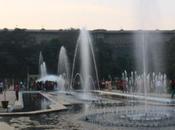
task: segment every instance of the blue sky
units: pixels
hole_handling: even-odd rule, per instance
[[[175,29],[175,0],[0,0],[0,28],[5,28],[3,27],[12,28],[19,27],[24,28],[41,29],[39,28],[53,29],[68,28],[72,27],[76,28],[80,28],[84,26],[90,29],[102,28],[115,30],[116,29],[144,29],[142,28],[151,29]]]

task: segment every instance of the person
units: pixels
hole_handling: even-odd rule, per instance
[[[156,83],[156,89],[158,94],[162,93],[161,92],[161,81],[159,79]]]
[[[171,83],[172,91],[171,98],[173,98],[175,93],[175,80],[172,80]]]
[[[20,99],[19,98],[19,85],[17,83],[15,86],[15,90],[16,100]]]
[[[105,89],[105,83],[104,78],[101,83],[102,89]]]
[[[2,93],[3,89],[3,82],[0,82],[0,93]]]

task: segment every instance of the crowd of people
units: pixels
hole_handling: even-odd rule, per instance
[[[29,83],[29,88],[27,88],[27,83],[23,82],[15,82],[14,85],[14,89],[17,101],[19,98],[19,94],[18,94],[20,90],[43,90],[47,91],[50,90],[54,90],[58,88],[58,86],[57,82],[48,81],[42,82],[38,82],[34,81]],[[128,84],[126,80],[118,79],[113,81],[111,80],[103,80],[99,81],[99,85],[99,86],[101,90],[106,89],[110,91],[111,90],[121,90],[122,92],[126,92],[128,91],[128,87],[127,84]],[[172,99],[173,98],[175,94],[175,80],[169,80],[168,84],[166,85],[168,86],[167,88],[171,94]],[[3,81],[0,81],[0,92],[1,94],[4,90],[9,88],[10,86],[10,84]],[[74,84],[73,88],[76,88],[77,86],[78,90],[80,86],[81,88],[81,83],[79,81],[75,81]],[[98,82],[94,82],[94,84],[96,87],[97,89],[97,84]]]
[[[55,90],[57,87],[57,82],[49,81],[41,82],[43,81],[38,82],[34,81],[34,83],[33,81],[30,87],[31,89],[36,90]]]

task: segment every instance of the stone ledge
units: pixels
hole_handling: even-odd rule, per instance
[[[41,114],[53,112],[57,112],[61,111],[59,112],[67,110],[66,109],[66,108],[64,109],[50,109],[42,110],[27,112],[12,112],[0,113],[0,116],[20,116],[33,115]]]
[[[23,104],[22,93],[39,93],[52,102],[51,106],[50,104],[50,109],[39,110],[35,111],[25,112],[6,112],[0,113],[0,116],[18,116],[33,115],[47,113],[54,112],[63,111],[67,109],[63,104],[58,103],[52,99],[46,94],[43,93],[39,91],[32,92],[28,91],[23,91],[25,92],[21,92],[19,96],[19,102],[18,100],[16,104],[17,105],[13,107],[17,107],[18,106],[17,104],[19,104],[20,109],[22,107],[23,109]]]

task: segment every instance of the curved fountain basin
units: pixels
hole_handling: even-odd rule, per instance
[[[137,111],[132,113],[129,111],[114,111],[112,112],[108,111],[100,113],[96,113],[85,116],[83,120],[87,121],[88,122],[98,124],[104,126],[112,126],[119,127],[117,126],[130,127],[162,127],[171,126],[175,126],[175,117],[173,116],[175,113],[175,111],[166,111],[162,112],[162,110],[157,110],[159,111],[150,111],[146,112],[142,111]]]
[[[159,103],[174,105],[175,103],[175,99],[168,98],[156,97],[146,96],[146,97],[141,95],[133,94],[124,93],[116,92],[110,92],[98,90],[96,90],[94,91],[102,95],[103,95],[107,94],[105,95],[111,95],[112,97],[112,95],[121,97],[125,97],[131,99],[148,100],[146,101],[148,101],[161,102]]]
[[[127,119],[131,121],[155,121],[164,120],[170,118],[170,115],[167,113],[161,113],[157,112],[159,113],[155,112],[144,112],[146,113],[142,112],[144,113],[135,113],[131,114],[121,115],[120,118]]]

